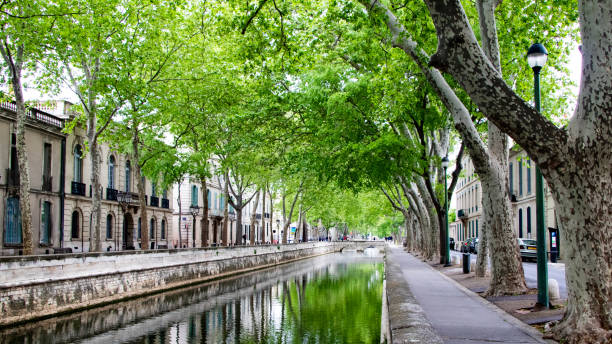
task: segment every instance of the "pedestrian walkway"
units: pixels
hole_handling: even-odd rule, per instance
[[[399,265],[412,293],[422,308],[433,327],[446,343],[452,344],[497,343],[547,343],[537,336],[537,330],[531,329],[503,311],[488,303],[478,296],[465,290],[453,281],[443,276],[437,271],[413,256],[396,247],[390,249],[387,259]]]

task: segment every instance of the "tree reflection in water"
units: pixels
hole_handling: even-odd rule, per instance
[[[0,331],[0,343],[22,343],[35,342],[58,343],[149,343],[153,344],[170,343],[379,343],[383,270],[382,258],[378,257],[367,257],[357,254],[334,254],[297,262],[228,279],[99,308]]]

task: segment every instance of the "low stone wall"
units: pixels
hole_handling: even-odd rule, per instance
[[[243,272],[337,251],[344,247],[344,243],[330,242],[314,242],[298,244],[234,247],[204,248],[181,250],[136,251],[109,253],[94,253],[0,258],[0,326],[4,326],[57,314],[100,305],[180,287]]]
[[[400,268],[397,264],[387,258],[389,254],[385,254],[386,300],[388,308],[388,315],[389,329],[387,335],[391,339],[387,342],[394,343],[413,343],[436,344],[442,344],[443,341],[436,332],[426,317],[425,313],[412,294]]]

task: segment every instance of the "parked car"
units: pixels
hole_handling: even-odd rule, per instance
[[[478,246],[479,239],[477,238],[471,238],[470,240],[470,244],[469,249],[470,253],[472,253],[477,254]]]
[[[517,242],[519,246],[522,261],[532,259],[536,260],[537,258],[537,241],[533,239],[521,238],[517,238]]]

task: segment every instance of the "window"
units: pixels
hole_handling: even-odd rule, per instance
[[[111,189],[115,189],[115,160],[114,156],[111,155],[109,158],[108,169],[108,188]]]
[[[141,226],[142,222],[140,217],[138,220],[137,231],[137,236],[138,234],[137,238],[140,239],[141,239]]]
[[[191,198],[192,207],[193,206],[197,206],[198,204],[198,189],[196,185],[192,185]]]
[[[531,194],[531,184],[532,186],[531,179],[531,160],[527,160],[527,193],[528,195]]]
[[[224,196],[222,193],[220,196],[220,200],[219,204],[220,202],[219,209],[222,211],[226,210],[225,209],[225,203]]]
[[[82,150],[81,146],[80,145],[76,145],[74,149],[74,170],[73,181],[81,183],[83,178],[82,171],[83,171]]]
[[[518,165],[518,169],[519,187],[519,195],[522,196],[523,194],[523,169],[522,162],[519,161],[517,165]]]
[[[51,149],[52,147],[50,143],[44,143],[43,150],[43,183],[44,185],[46,181],[51,175]]]
[[[127,160],[125,170],[125,191],[128,192],[131,190],[131,164],[129,160]]]
[[[476,237],[479,237],[478,223],[478,219],[475,220],[476,232]]]
[[[12,133],[14,134],[11,134],[11,153],[10,166],[11,170],[18,171],[18,164],[16,140],[16,134]]]
[[[531,207],[527,207],[526,221],[527,223],[527,234],[530,239],[531,235]]]
[[[74,239],[78,239],[80,235],[80,223],[79,212],[77,211],[73,211],[71,219],[71,238]]]
[[[22,244],[22,232],[20,212],[20,208],[19,199],[15,197],[11,197],[6,199],[5,217],[5,221],[4,244]]]
[[[519,238],[522,238],[523,236],[523,221],[522,216],[523,218],[522,209],[519,209]]]
[[[161,224],[161,239],[164,240],[166,239],[166,223],[165,219],[162,219]]]
[[[43,244],[50,244],[50,232],[52,227],[51,218],[51,203],[47,201],[44,201],[42,206],[41,213],[41,220],[40,243]]]
[[[153,197],[157,197],[156,191],[156,187],[155,183],[152,183],[151,190],[152,190],[151,195]]]
[[[155,236],[155,226],[156,224],[154,219],[152,217],[150,220],[149,236],[149,240],[154,240]]]
[[[167,191],[165,188],[162,192],[162,198],[167,199]]]
[[[112,239],[113,225],[113,218],[111,214],[108,214],[106,220],[106,238],[108,239]]]
[[[511,195],[514,193],[513,186],[513,164],[511,161],[509,164],[509,191]]]
[[[211,209],[211,191],[209,190],[207,190],[207,197],[208,209]]]

